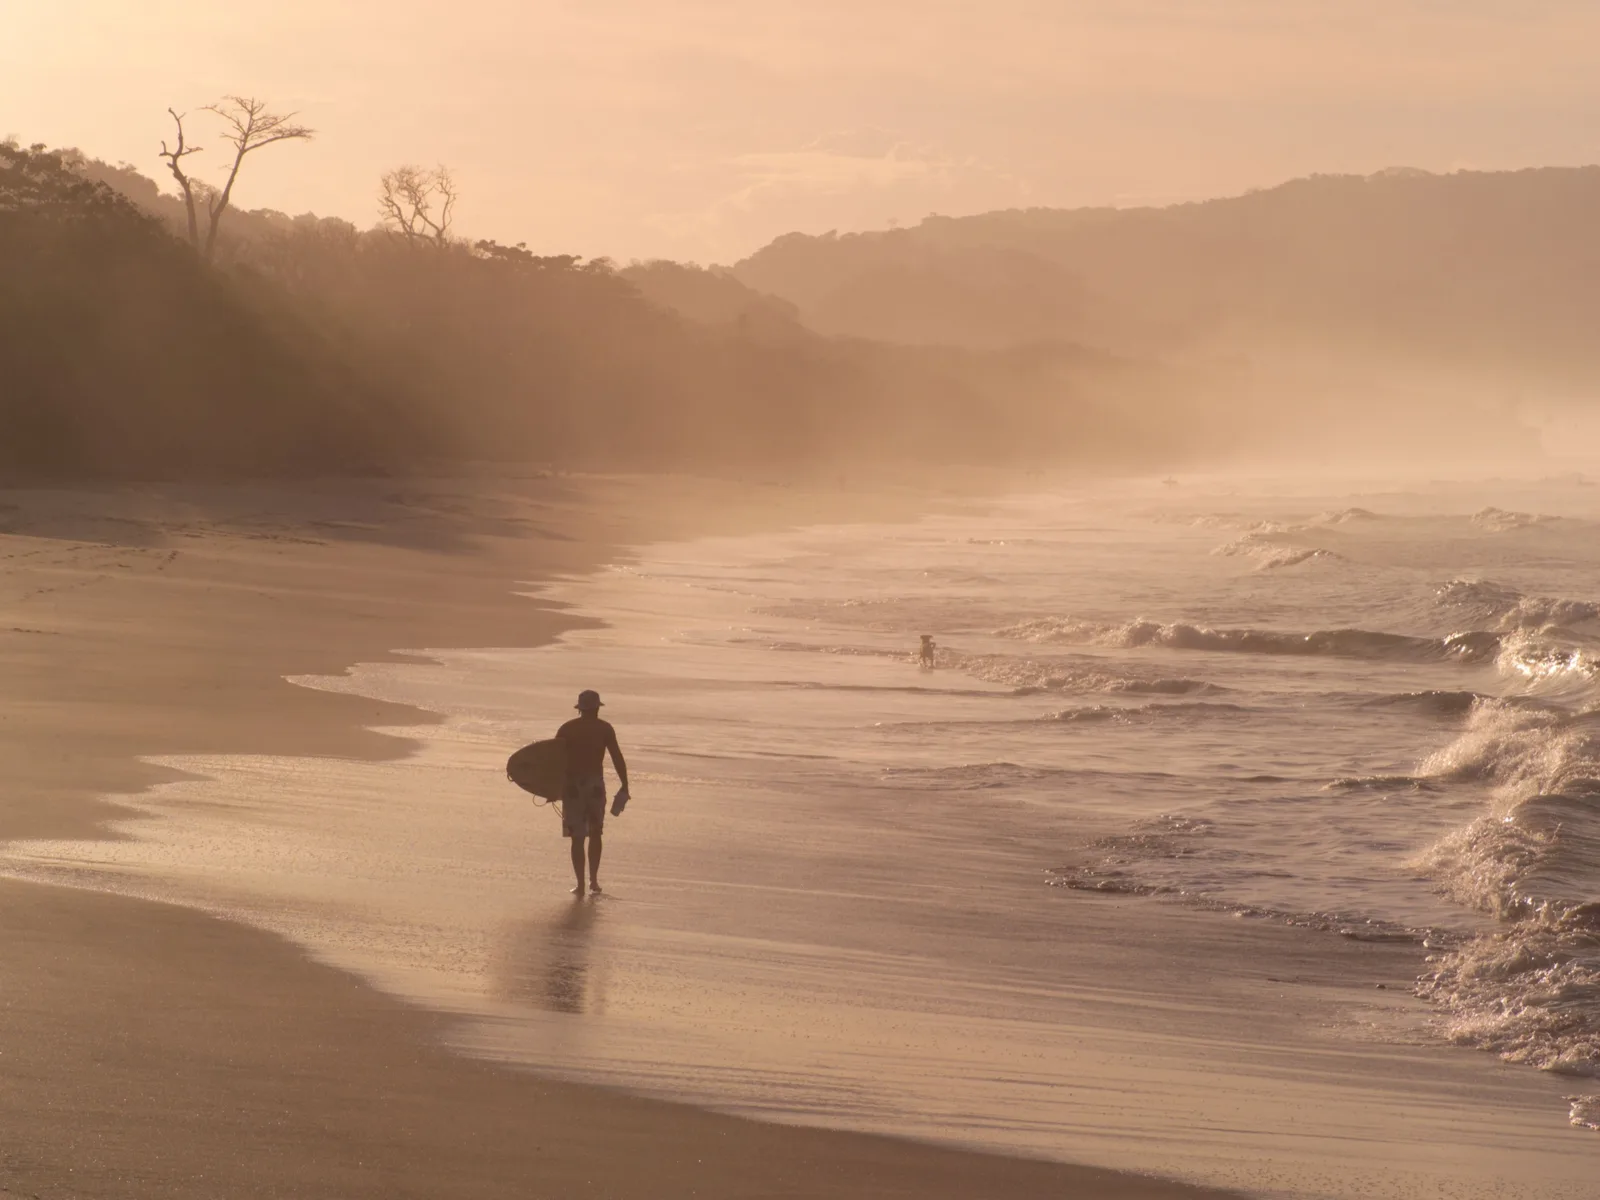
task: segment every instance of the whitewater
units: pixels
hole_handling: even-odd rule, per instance
[[[117,842],[19,842],[4,849],[6,873],[187,903],[277,931],[388,990],[453,1014],[461,1051],[761,1117],[853,1127],[1143,1169],[1284,1196],[1600,1196],[1600,741],[1600,486],[1569,476],[1532,480],[1128,481],[942,505],[925,519],[643,547],[605,571],[534,590],[596,621],[546,648],[435,651],[299,683],[428,707],[446,718],[396,764],[240,757],[163,759],[191,777],[132,798]],[[560,724],[581,687],[601,690],[635,775],[631,808],[607,830],[606,897],[574,906],[556,823],[500,776],[505,754]],[[921,634],[938,643],[931,668],[916,659]]]

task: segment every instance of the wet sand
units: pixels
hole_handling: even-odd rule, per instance
[[[888,1138],[769,1125],[469,1061],[441,1049],[446,1019],[407,1008],[270,935],[178,907],[0,879],[0,1194],[39,1196],[1033,1196],[1178,1197],[1222,1194],[1089,1168],[964,1152]],[[341,670],[354,661],[383,661],[395,645],[534,645],[583,619],[513,595],[507,583],[594,568],[627,543],[858,515],[864,499],[848,490],[707,483],[703,480],[413,480],[294,486],[0,492],[0,839],[90,837],[117,811],[101,800],[175,778],[136,756],[231,753],[396,759],[410,744],[369,729],[428,720],[414,709],[290,686],[283,676]],[[913,511],[922,497],[875,495],[874,516]]]

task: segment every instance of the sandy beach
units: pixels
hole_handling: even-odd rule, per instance
[[[0,882],[4,971],[0,1002],[0,1194],[43,1197],[190,1196],[1197,1196],[1217,1193],[1124,1174],[832,1131],[764,1124],[537,1076],[468,1060],[441,1048],[445,1021],[392,1000],[272,935],[173,906],[11,880]],[[589,569],[636,541],[849,516],[863,503],[841,490],[764,488],[754,505],[746,488],[699,481],[529,479],[488,484],[433,480],[267,487],[22,491],[0,494],[0,630],[5,660],[0,699],[0,838],[92,837],[114,810],[101,800],[171,779],[139,756],[222,753],[398,758],[409,744],[368,730],[427,720],[415,710],[291,686],[283,677],[384,660],[396,645],[533,645],[584,619],[514,595],[510,583]],[[879,515],[912,511],[914,498],[878,497]]]
[[[1330,838],[1317,814],[1355,820],[1365,805],[1320,785],[1326,751],[1267,743],[1239,703],[1256,667],[1244,657],[1194,659],[1207,684],[1161,656],[1106,685],[1107,657],[1088,657],[1087,688],[1179,690],[1172,707],[1062,710],[1002,639],[925,677],[904,662],[897,594],[925,606],[970,574],[975,542],[1011,530],[984,554],[1034,554],[1024,573],[1053,608],[1094,544],[1040,541],[1089,501],[994,497],[985,477],[906,486],[530,476],[8,493],[1,498],[5,673],[0,931],[8,964],[0,1041],[0,1187],[15,1195],[1182,1196],[1588,1200],[1599,1150],[1562,1116],[1573,1082],[1449,1045],[1413,987],[1428,953],[1422,935],[1379,926],[1344,937],[1270,899],[1276,885],[1340,890],[1355,861],[1322,874],[1312,858],[1253,868],[1258,907],[1060,886],[1075,854],[1153,852],[1147,870],[1194,861],[1165,812],[1219,771],[1223,797],[1247,803],[1262,765],[1314,774],[1292,844]],[[498,777],[503,750],[562,716],[578,683],[601,681],[622,712],[640,800],[609,842],[607,896],[574,906],[556,826]],[[1166,772],[1106,772],[1148,719],[1202,718]],[[1107,536],[1108,509],[1081,527],[1141,563],[1169,536],[1144,514]],[[1228,595],[1255,587],[1203,526],[1184,543]],[[1428,886],[1377,866],[1412,924],[1450,918]],[[1425,844],[1424,813],[1412,802],[1397,837]],[[1334,686],[1356,686],[1366,666],[1333,658]],[[1450,686],[1459,666],[1422,667]]]

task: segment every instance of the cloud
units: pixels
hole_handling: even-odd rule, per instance
[[[837,130],[819,135],[803,147],[803,151],[847,157],[868,159],[890,157],[907,151],[914,155],[918,153],[909,141],[898,133],[875,126]],[[927,157],[932,152],[923,150],[920,155]]]
[[[745,206],[764,193],[778,191],[802,191],[816,194],[835,195],[857,190],[883,189],[910,182],[947,187],[961,166],[932,148],[920,147],[883,129],[870,128],[829,132],[819,136],[799,150],[739,155],[733,162],[747,181],[740,191],[722,202]]]

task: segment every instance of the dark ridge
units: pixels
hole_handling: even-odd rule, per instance
[[[171,231],[172,201],[136,172],[92,163],[79,154],[0,144],[0,472],[37,477],[201,477],[399,470],[445,461],[535,462],[626,470],[808,468],[836,462],[1081,462],[1114,467],[1172,458],[1191,423],[1174,383],[1149,367],[1047,347],[988,353],[960,347],[921,348],[822,336],[798,323],[785,303],[750,298],[735,280],[657,266],[620,274],[608,261],[534,255],[517,245],[416,242],[333,219],[234,212],[214,266]],[[703,320],[677,312],[694,290]]]

